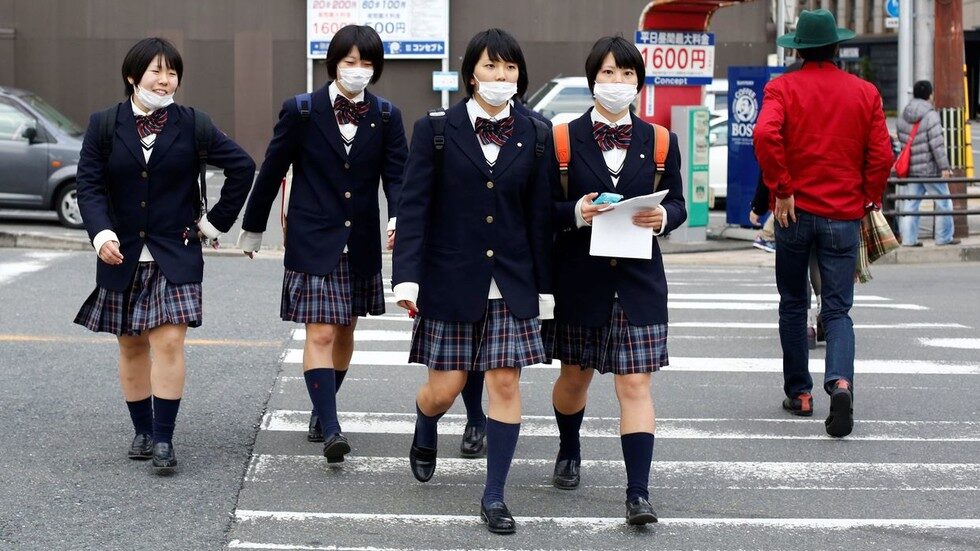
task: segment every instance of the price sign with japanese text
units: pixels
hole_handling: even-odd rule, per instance
[[[674,31],[645,30],[636,32],[636,46],[644,59],[647,84],[665,86],[694,86],[711,84],[713,76],[715,50],[715,38],[713,33]]]
[[[439,59],[446,58],[448,51],[449,17],[449,0],[307,0],[307,57],[312,58],[322,58],[326,56],[330,41],[338,30],[349,24],[367,25],[375,29],[383,41],[386,58]]]

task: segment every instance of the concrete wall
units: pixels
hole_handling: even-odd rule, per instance
[[[208,111],[220,127],[260,159],[283,100],[305,89],[305,0],[168,0],[164,2],[135,2],[127,0],[0,0],[0,84],[33,90],[80,123],[86,123],[89,114],[122,99],[121,59],[138,38],[157,34],[174,40],[185,59],[185,73],[177,101]],[[521,41],[529,64],[531,92],[556,75],[584,75],[584,58],[596,37],[613,33],[631,37],[647,0],[452,0],[450,18],[450,68],[457,71],[466,43],[475,32],[494,25],[508,30]],[[719,10],[710,29],[717,34],[717,76],[725,76],[728,64],[764,64],[771,39],[767,2],[758,1]],[[406,126],[439,103],[439,95],[431,91],[431,71],[440,69],[440,61],[390,60],[382,80],[373,90],[395,102],[405,112]],[[315,64],[314,82],[319,88],[327,78],[324,64]],[[1,29],[12,29],[13,39]]]

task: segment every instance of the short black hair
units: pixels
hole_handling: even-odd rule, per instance
[[[326,61],[329,78],[333,80],[337,79],[337,66],[351,51],[356,45],[360,58],[372,62],[374,72],[370,82],[374,84],[380,79],[384,65],[384,49],[382,41],[378,34],[372,27],[365,25],[347,25],[339,30],[332,38],[327,51]]]
[[[157,37],[143,39],[136,43],[125,56],[121,69],[126,97],[134,94],[134,85],[129,83],[128,79],[132,78],[135,83],[139,83],[150,64],[159,56],[162,56],[168,68],[175,70],[178,77],[178,84],[182,84],[183,65],[181,56],[178,50],[169,40]]]
[[[832,61],[837,57],[839,48],[839,43],[835,43],[831,44],[812,48],[797,49],[798,54],[804,61],[819,62],[828,62]]]
[[[517,96],[524,96],[528,86],[528,74],[527,67],[523,52],[517,40],[511,35],[505,31],[497,28],[491,28],[473,35],[466,49],[463,58],[461,68],[461,75],[468,96],[472,97],[475,91],[475,85],[470,82],[473,77],[476,65],[479,61],[482,54],[485,50],[491,61],[504,61],[518,64],[519,74],[517,84]]]
[[[913,87],[913,97],[918,99],[927,100],[933,93],[933,86],[931,82],[927,80],[920,80],[915,83]]]
[[[629,68],[633,69],[637,75],[637,92],[641,90],[645,82],[645,65],[642,57],[635,45],[621,36],[608,36],[599,39],[594,44],[586,60],[585,66],[588,83],[590,91],[594,92],[594,87],[597,76],[607,55],[612,53],[617,67],[622,69]]]

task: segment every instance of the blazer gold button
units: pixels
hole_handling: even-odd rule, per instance
[[[350,199],[352,196],[351,192],[345,192],[345,198]]]
[[[148,177],[148,173],[146,171],[142,171],[141,173],[141,177],[145,179],[146,178]]]
[[[141,208],[146,208],[146,203],[145,201],[141,201],[140,204]]]
[[[488,189],[492,189],[494,188],[494,184],[492,181],[488,181],[486,184],[486,185]]]
[[[489,224],[493,223],[494,219],[494,217],[492,216],[487,216],[486,218],[486,222]]]
[[[139,235],[140,238],[145,238],[145,233],[144,231],[140,231],[138,235]]]
[[[350,169],[350,165],[349,163],[345,163],[344,166],[345,169]]]
[[[617,261],[616,259],[612,259],[611,261],[610,259],[610,264],[612,267],[616,267],[617,265]]]
[[[345,227],[351,227],[352,223],[350,220],[348,220],[344,222]]]
[[[494,255],[494,251],[492,250],[488,250],[486,251],[486,255],[488,258],[492,258]]]

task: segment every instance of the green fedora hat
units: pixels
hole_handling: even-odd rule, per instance
[[[810,10],[801,11],[796,27],[796,32],[783,35],[777,38],[777,45],[784,48],[799,49],[814,48],[833,44],[854,38],[856,33],[850,30],[838,27],[835,19],[832,13],[824,9]]]

